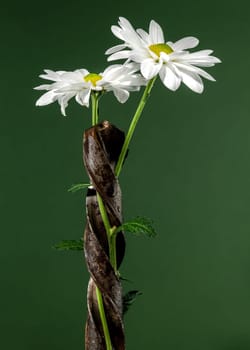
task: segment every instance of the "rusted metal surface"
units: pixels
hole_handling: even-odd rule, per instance
[[[87,296],[88,313],[85,331],[85,350],[106,350],[104,335],[99,313],[96,292],[96,285],[99,289],[103,298],[103,302],[112,344],[114,350],[125,350],[125,344],[124,329],[122,317],[122,290],[120,281],[109,261],[109,253],[107,236],[98,205],[96,192],[98,192],[102,199],[108,216],[111,227],[121,225],[122,221],[121,190],[117,179],[114,173],[114,169],[120,153],[124,140],[124,133],[108,122],[105,121],[85,131],[83,143],[83,154],[84,164],[90,179],[92,185],[88,190],[86,200],[86,210],[87,222],[84,235],[84,252],[87,266],[91,277],[89,281]],[[123,232],[117,234],[116,246],[117,250],[117,264],[120,265],[123,259],[125,251],[125,242]]]

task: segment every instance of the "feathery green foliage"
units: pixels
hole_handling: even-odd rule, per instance
[[[136,290],[132,290],[128,292],[123,296],[123,316],[126,313],[134,302],[137,297],[137,296],[142,294],[142,292]]]
[[[132,220],[124,223],[115,230],[116,233],[120,231],[123,231],[132,233],[136,235],[140,235],[142,234],[146,235],[150,237],[154,237],[156,236],[156,232],[153,226],[153,221],[150,219],[143,217],[137,217]]]
[[[78,184],[73,184],[68,190],[68,192],[70,192],[74,193],[80,190],[84,190],[85,189],[89,186],[91,185],[88,183],[80,183]]]
[[[60,242],[53,246],[54,249],[63,251],[62,250],[66,251],[71,250],[78,251],[83,250],[83,240],[81,239],[79,240],[64,240]]]

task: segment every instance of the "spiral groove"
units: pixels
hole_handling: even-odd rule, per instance
[[[108,122],[109,121],[105,121],[85,131],[83,143],[83,156],[84,164],[90,179],[92,186],[89,187],[86,198],[86,210],[87,222],[84,235],[84,251],[87,267],[91,277],[88,284],[87,299],[88,313],[85,330],[85,350],[106,350],[104,333],[97,302],[96,286],[101,293],[113,350],[125,350],[125,342],[124,329],[122,315],[122,290],[120,281],[116,273],[109,260],[109,243],[97,200],[97,193],[101,196],[109,221],[111,227],[119,227],[122,222],[121,197],[121,190],[114,171],[124,140],[124,133]],[[123,232],[118,232],[116,242],[116,255],[118,268],[123,259],[125,251],[125,242]]]

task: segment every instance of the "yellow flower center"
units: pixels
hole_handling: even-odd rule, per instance
[[[90,82],[94,85],[92,86],[96,86],[97,81],[101,80],[102,78],[102,76],[95,73],[91,73],[87,74],[84,78],[84,79],[86,82]]]
[[[159,43],[161,44],[154,44],[149,46],[149,49],[153,52],[159,57],[160,57],[160,53],[163,52],[167,54],[169,54],[173,52],[173,49],[168,45],[164,43]]]

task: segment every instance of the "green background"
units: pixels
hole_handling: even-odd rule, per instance
[[[152,18],[160,23],[168,39],[174,41],[190,34],[200,39],[200,49],[212,48],[223,63],[207,70],[218,79],[216,83],[205,81],[205,92],[199,96],[183,86],[175,93],[168,90],[158,81],[139,125],[120,179],[123,192],[124,218],[129,219],[137,215],[147,216],[154,220],[158,236],[154,239],[127,236],[127,255],[121,268],[122,275],[131,281],[124,284],[124,290],[138,289],[143,292],[126,316],[127,349],[216,350],[250,350],[250,169],[249,60],[250,49],[249,6],[246,1],[162,1],[77,1],[65,2],[48,0],[40,2],[6,2],[1,4],[1,116],[0,120],[1,178],[1,252],[0,345],[2,349],[36,350],[83,349],[83,331],[86,313],[85,299],[88,275],[81,252],[58,252],[50,248],[61,239],[77,239],[82,236],[85,223],[84,195],[80,193],[73,195],[67,192],[69,185],[87,180],[82,163],[82,131],[90,125],[90,110],[82,108],[72,100],[67,110],[68,118],[62,117],[57,104],[39,108],[35,107],[35,102],[42,93],[31,89],[44,82],[38,78],[44,68],[56,70],[72,70],[83,67],[98,73],[107,65],[104,50],[120,42],[111,34],[110,25],[116,23],[119,16],[127,17],[135,26],[146,29]],[[135,93],[125,105],[120,105],[111,94],[101,101],[101,115],[126,131],[140,94]]]

